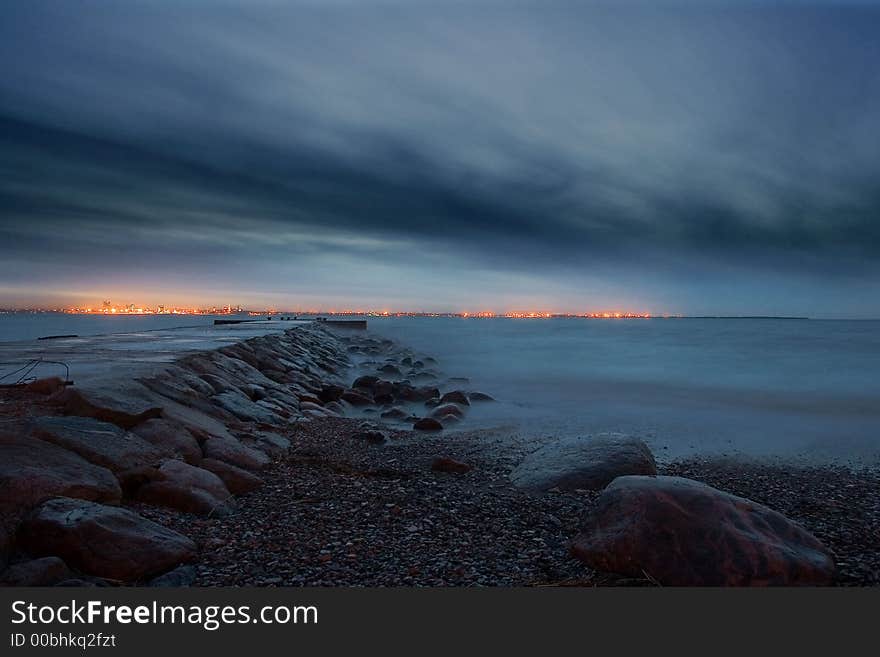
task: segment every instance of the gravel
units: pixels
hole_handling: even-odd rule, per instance
[[[374,445],[352,437],[364,427],[357,420],[326,418],[288,430],[294,448],[263,473],[267,485],[239,499],[239,510],[229,517],[213,519],[196,518],[145,506],[137,510],[194,538],[203,547],[195,584],[203,586],[566,586],[653,585],[648,581],[595,572],[569,556],[568,546],[599,493],[580,491],[532,496],[510,485],[508,475],[524,454],[524,446],[503,430],[430,435],[390,431],[385,445]],[[837,553],[841,585],[877,585],[880,560],[877,492],[880,475],[874,471],[854,472],[840,468],[800,468],[725,460],[694,460],[662,466],[661,473],[690,477],[768,505],[805,525]],[[474,466],[467,474],[432,472],[431,462],[440,455]]]

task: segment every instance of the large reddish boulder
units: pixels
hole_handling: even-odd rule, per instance
[[[122,508],[62,497],[47,501],[30,515],[23,524],[19,536],[22,546],[34,556],[58,556],[68,564],[87,574],[120,581],[137,581],[167,571],[196,557],[196,544],[189,538]]]
[[[200,515],[226,515],[229,511],[228,504],[231,495],[223,481],[211,471],[176,460],[168,460],[159,469],[162,479],[149,482],[137,489],[137,499],[144,502]]]
[[[35,419],[32,425],[32,432],[35,437],[55,444],[78,454],[90,462],[109,469],[115,473],[158,464],[163,458],[163,453],[138,436],[126,431],[115,425],[92,418],[71,416],[59,417],[46,416]]]
[[[642,441],[623,434],[607,433],[588,438],[568,439],[551,443],[528,455],[511,475],[512,482],[519,487],[538,492],[556,488],[563,490],[600,490],[620,475],[656,475],[656,466],[653,455],[647,445]]]
[[[135,426],[131,431],[164,453],[181,458],[191,464],[198,464],[202,457],[202,451],[196,439],[183,425],[159,418],[154,418]]]
[[[666,586],[826,585],[832,582],[835,571],[834,561],[827,548],[805,529],[776,512],[753,501],[726,493],[696,481],[677,477],[624,476],[613,481],[602,493],[595,508],[572,545],[572,554],[595,569],[638,577],[648,576]]]

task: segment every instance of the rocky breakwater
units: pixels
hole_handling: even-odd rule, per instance
[[[186,355],[171,364],[127,372],[126,364],[83,387],[66,387],[58,380],[45,380],[21,390],[4,392],[0,446],[0,582],[42,585],[61,583],[144,583],[198,557],[199,546],[182,534],[148,520],[126,506],[155,505],[191,515],[216,516],[235,512],[240,497],[262,486],[260,471],[289,450],[291,429],[315,417],[342,415],[358,405],[339,396],[331,405],[321,400],[328,386],[338,386],[350,378],[349,348],[367,338],[341,334],[315,324],[300,326],[278,335],[255,338],[215,350]],[[393,388],[400,393],[407,387],[401,382]]]
[[[512,483],[531,492],[543,494],[549,491],[601,491],[596,501],[590,504],[580,533],[571,544],[572,555],[598,571],[646,579],[663,586],[825,585],[833,582],[836,567],[830,551],[803,527],[761,504],[730,494],[691,479],[658,475],[654,458],[646,443],[622,434],[601,434],[591,437],[558,441],[530,453],[511,474]]]

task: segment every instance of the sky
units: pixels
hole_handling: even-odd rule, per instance
[[[875,3],[709,1],[600,4],[514,1],[126,2],[7,0],[0,4],[0,306],[94,304],[103,299],[148,304],[241,304],[247,307],[453,311],[545,310],[555,312],[621,311],[694,314],[880,317],[880,10]]]

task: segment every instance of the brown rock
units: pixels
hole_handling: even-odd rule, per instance
[[[453,403],[469,406],[470,404],[468,397],[462,390],[456,390],[445,393],[440,397],[440,404]]]
[[[440,431],[443,429],[443,425],[437,420],[433,418],[422,418],[414,422],[413,429],[420,431]]]
[[[344,387],[337,385],[327,385],[322,388],[318,394],[320,400],[325,403],[339,401],[345,391]]]
[[[151,407],[137,413],[133,413],[104,406],[92,402],[78,389],[68,387],[51,396],[51,401],[59,406],[64,414],[91,418],[114,424],[124,429],[130,429],[140,423],[152,418],[162,417],[162,407]]]
[[[257,476],[243,469],[222,461],[210,458],[206,458],[200,463],[200,467],[213,473],[221,479],[231,493],[235,495],[241,495],[252,491],[263,485],[263,480]]]
[[[205,457],[217,459],[248,470],[259,470],[269,465],[271,459],[263,452],[246,446],[236,439],[231,437],[211,436],[201,445]]]
[[[223,481],[214,473],[202,468],[193,466],[177,460],[168,460],[158,470],[165,477],[161,480],[153,481],[140,487],[137,492],[137,499],[144,502],[200,515],[225,515],[229,511],[227,504],[231,495]]]
[[[472,466],[447,457],[438,457],[432,462],[431,469],[434,471],[461,474],[465,473],[471,470]]]
[[[202,458],[202,452],[197,440],[183,425],[165,419],[157,418],[148,420],[134,427],[132,432],[145,440],[163,453],[180,458],[191,464],[197,465]]]
[[[136,581],[169,570],[181,563],[191,561],[196,555],[196,545],[188,538],[125,509],[61,497],[44,502],[24,523],[20,533],[21,544],[32,554],[46,556],[57,555],[70,565],[87,574],[122,581]]]
[[[50,556],[17,563],[12,565],[0,575],[0,586],[33,587],[51,586],[71,577],[71,572],[63,560],[53,556]]]
[[[469,393],[468,397],[470,401],[488,402],[495,401],[495,399],[486,393],[476,392]]]
[[[61,495],[86,499],[118,503],[122,494],[119,483],[109,470],[89,463],[74,453],[46,442],[23,436],[0,436],[0,568],[4,564],[20,521],[32,508],[47,499]]]
[[[624,476],[615,480],[603,491],[595,508],[572,546],[572,554],[595,569],[640,577],[649,576],[663,585],[696,586],[824,585],[832,582],[835,570],[833,559],[821,542],[804,529],[775,511],[747,499],[728,494],[696,481],[677,477]]]
[[[42,440],[53,443],[78,454],[91,463],[107,468],[114,472],[119,472],[145,466],[156,465],[163,459],[163,453],[138,436],[124,430],[113,424],[86,417],[67,416],[63,417],[52,417],[48,416],[35,419],[32,425],[33,435]]]
[[[371,389],[374,384],[379,381],[378,377],[369,375],[365,375],[357,378],[352,384],[352,388],[360,388]]]
[[[109,470],[90,463],[76,454],[60,447],[34,438],[5,436],[0,438],[0,506],[14,505],[28,509],[50,498],[61,496],[111,503],[119,503],[121,496],[121,489],[116,479]]]
[[[374,403],[372,399],[364,395],[352,390],[346,390],[339,398],[355,406],[364,406],[371,405]]]

